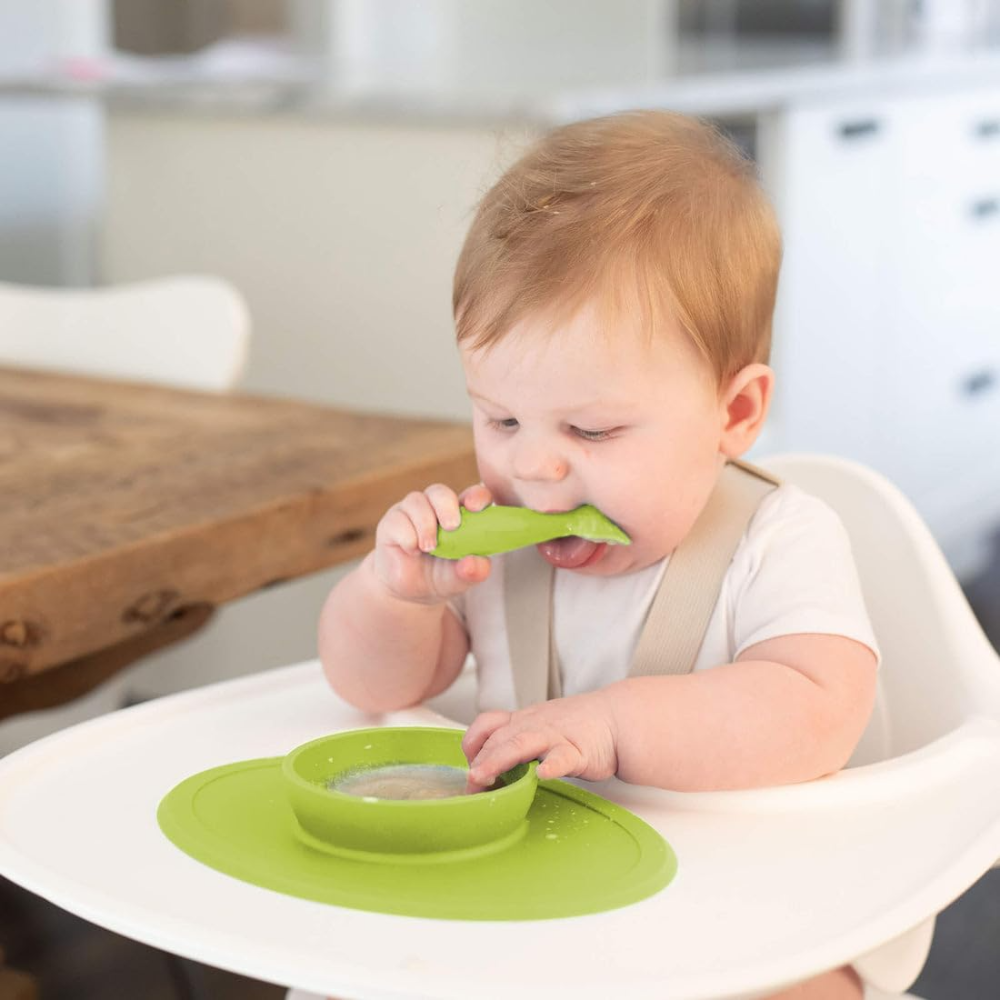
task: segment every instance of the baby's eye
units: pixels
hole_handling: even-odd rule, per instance
[[[612,430],[605,429],[599,430],[591,430],[575,427],[572,430],[580,437],[589,441],[600,441],[605,440],[612,436]]]
[[[501,430],[510,430],[514,429],[518,426],[518,422],[516,418],[507,418],[502,420],[492,419],[488,419],[488,426],[494,429]]]

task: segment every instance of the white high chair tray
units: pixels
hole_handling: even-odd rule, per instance
[[[161,797],[183,778],[209,767],[243,759],[282,755],[293,747],[327,732],[376,724],[443,724],[427,707],[373,718],[338,702],[313,662],[207,687],[105,716],[25,747],[0,761],[0,874],[85,919],[152,946],[259,979],[346,998],[655,997],[659,1000],[701,1000],[756,995],[849,961],[909,929],[951,902],[1000,856],[1000,725],[977,718],[946,738],[952,745],[914,780],[918,754],[807,785],[749,792],[678,794],[611,781],[588,787],[631,810],[662,833],[678,854],[679,872],[670,886],[643,902],[593,916],[525,922],[453,922],[350,910],[289,897],[239,881],[200,864],[176,848],[158,829],[155,813]]]

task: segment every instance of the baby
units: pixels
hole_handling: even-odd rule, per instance
[[[414,705],[449,688],[471,650],[477,665],[480,713],[463,738],[473,787],[484,787],[518,762],[540,758],[539,777],[609,778],[679,790],[733,789],[809,780],[842,768],[862,734],[874,702],[878,658],[845,531],[829,507],[788,484],[767,490],[739,538],[689,673],[630,675],[638,640],[672,554],[688,539],[731,463],[753,446],[767,415],[775,376],[767,363],[781,248],[776,219],[747,158],[711,126],[683,116],[650,110],[560,127],[538,143],[486,193],[456,265],[454,300],[458,344],[474,415],[474,438],[481,481],[459,494],[440,484],[406,496],[380,519],[374,551],[332,591],[321,616],[320,653],[329,683],[347,701],[374,713]],[[477,511],[492,503],[559,512],[592,503],[632,537],[630,546],[608,546],[576,537],[542,544],[527,555],[552,576],[552,645],[557,677],[535,704],[519,704],[504,616],[512,554],[447,561],[430,556],[439,530],[458,527],[461,506]],[[781,997],[861,998],[860,978],[847,967],[800,985]]]

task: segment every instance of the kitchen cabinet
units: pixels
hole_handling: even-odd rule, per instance
[[[886,472],[916,504],[960,573],[971,573],[983,539],[1000,524],[1000,180],[1000,90],[927,97],[913,94],[881,100],[799,104],[780,115],[774,129],[770,178],[785,233],[786,253],[776,318],[774,361],[780,375],[771,447],[838,452]]]

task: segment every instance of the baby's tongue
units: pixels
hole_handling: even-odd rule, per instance
[[[585,539],[578,536],[570,536],[541,543],[537,547],[540,553],[549,563],[558,568],[573,569],[583,565],[594,554],[600,543]]]

